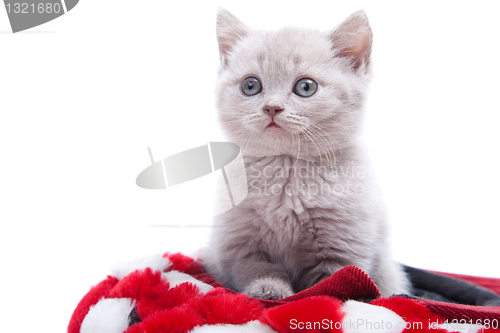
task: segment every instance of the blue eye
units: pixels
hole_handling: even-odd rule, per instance
[[[249,77],[244,80],[243,81],[241,85],[241,89],[244,94],[248,96],[256,95],[262,91],[262,87],[261,83],[257,78],[253,77]]]
[[[313,80],[308,78],[304,78],[304,79],[299,80],[296,84],[294,88],[294,93],[299,96],[306,97],[312,96],[317,90],[318,86],[316,82]]]

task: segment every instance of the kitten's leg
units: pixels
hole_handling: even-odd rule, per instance
[[[254,297],[266,299],[282,299],[294,293],[290,277],[279,262],[274,261],[268,253],[268,249],[275,247],[276,239],[274,233],[268,229],[265,223],[260,223],[260,217],[255,214],[255,209],[245,209],[241,205],[219,216],[215,222],[211,239],[208,249],[202,259],[206,271],[227,287]]]
[[[257,278],[250,283],[242,292],[252,297],[261,298],[261,299],[278,300],[285,298],[294,294],[291,283],[279,278],[269,277],[263,277],[261,278]]]
[[[373,272],[369,274],[372,279],[375,283],[380,292],[383,297],[388,297],[394,294],[410,294],[410,283],[403,268],[400,264],[389,259],[382,259],[384,260],[379,260],[375,267]]]
[[[232,268],[232,272],[236,282],[240,287],[241,292],[253,297],[264,299],[277,300],[293,295],[294,293],[290,279],[287,274],[279,264],[275,264],[268,261],[263,253],[256,253],[252,255],[247,255],[245,259],[240,258]]]
[[[250,228],[248,225],[237,231],[224,228],[215,228],[216,235],[212,239],[212,243],[202,256],[202,262],[205,269],[210,274],[218,281],[227,287],[250,296],[265,299],[280,299],[294,294],[290,278],[283,268],[280,264],[271,262],[268,255],[261,248],[261,242],[255,235],[255,230],[241,230]]]

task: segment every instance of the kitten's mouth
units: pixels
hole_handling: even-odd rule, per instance
[[[267,124],[269,125],[265,128],[281,128],[281,126],[280,126],[273,121],[272,120],[270,124]]]

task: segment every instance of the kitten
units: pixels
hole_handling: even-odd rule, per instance
[[[217,35],[221,61],[217,86],[217,105],[221,124],[230,141],[239,145],[244,155],[249,191],[245,200],[231,210],[217,217],[209,245],[202,259],[206,270],[227,287],[254,297],[270,299],[281,299],[314,285],[347,265],[355,265],[368,273],[384,296],[408,292],[408,282],[400,266],[393,261],[388,250],[386,217],[359,140],[363,117],[363,104],[370,79],[371,28],[363,11],[354,13],[335,29],[326,33],[313,30],[289,27],[274,32],[251,30],[228,11],[221,9],[217,16]]]

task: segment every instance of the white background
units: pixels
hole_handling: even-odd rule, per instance
[[[253,28],[276,29],[289,24],[324,30],[332,28],[357,9],[366,9],[375,35],[373,51],[374,78],[367,108],[366,137],[390,213],[393,230],[393,245],[396,259],[407,264],[428,269],[500,278],[498,240],[500,175],[499,142],[500,22],[496,2],[476,2],[472,5],[430,2],[318,1],[116,1],[102,1],[82,1],[66,15],[23,33],[11,34],[6,12],[0,9],[0,161],[2,297],[1,323],[6,332],[65,331],[72,312],[85,293],[109,273],[109,265],[117,260],[170,251],[191,254],[205,245],[209,228],[152,228],[159,224],[210,224],[210,198],[173,196],[165,191],[144,190],[135,186],[135,178],[150,162],[146,147],[152,147],[156,160],[209,141],[223,140],[216,123],[214,104],[214,83],[219,60],[215,36],[215,10],[222,5]]]

